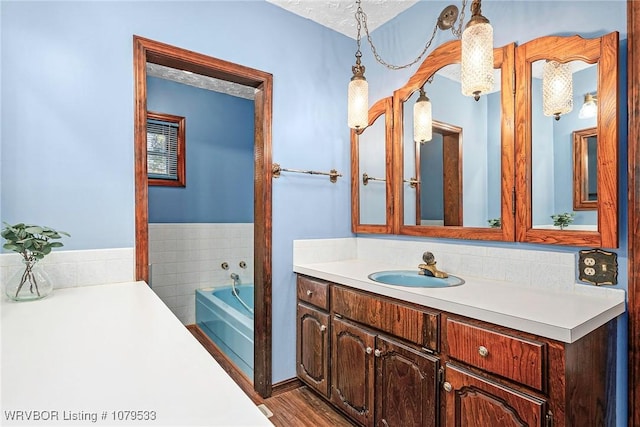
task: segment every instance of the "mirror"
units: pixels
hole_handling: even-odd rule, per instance
[[[584,39],[578,36],[564,37],[549,36],[536,39],[517,47],[516,73],[518,82],[516,93],[517,152],[516,157],[517,218],[516,225],[518,241],[584,246],[617,247],[617,90],[618,84],[617,67],[618,33],[612,33],[596,39]],[[572,90],[565,99],[573,103],[573,108],[556,117],[546,116],[543,107],[548,105],[549,94],[557,93],[556,89],[544,91],[540,70],[553,61],[568,68],[567,79],[572,82]],[[581,153],[574,152],[574,132],[595,126],[597,138],[597,154],[593,170],[597,172],[597,178],[574,168],[574,158]],[[586,94],[597,92],[597,114],[595,118],[581,119],[579,112]],[[588,187],[583,189],[585,183],[590,184],[598,199],[589,203],[597,209],[583,207],[575,210],[574,182],[578,183],[582,193],[578,197],[578,205],[585,201],[589,207]],[[568,220],[564,223],[561,216]]]
[[[573,132],[573,210],[597,210],[597,127],[590,128],[579,130]]]
[[[555,119],[555,116],[545,116],[544,109],[543,67],[548,63],[546,59],[532,62],[531,91],[531,117],[532,195],[532,224],[534,228],[544,229],[581,230],[597,231],[597,210],[582,209],[578,211],[574,210],[573,178],[574,174],[573,133],[582,126],[596,126],[597,117],[587,118],[580,118],[579,111],[583,94],[597,91],[597,64],[589,64],[580,60],[566,62],[573,91],[568,92],[572,109]],[[554,217],[569,214],[572,223],[558,225]]]
[[[358,132],[352,130],[351,135],[352,183],[352,228],[354,232],[373,233],[391,233],[390,205],[391,193],[391,161],[392,113],[392,103],[390,96],[379,101],[369,109],[369,126]]]
[[[420,225],[459,226],[463,225],[462,208],[462,128],[433,120],[433,140],[423,143],[415,142],[415,177],[408,180],[409,187],[414,189],[415,195],[415,202],[409,198],[405,199],[405,212],[410,214],[413,206],[406,207],[411,202],[415,203],[415,210],[416,214],[412,222],[411,218],[405,219],[405,224]]]
[[[513,189],[513,44],[494,50],[494,59],[496,88],[492,93],[482,96],[479,101],[461,94],[459,80],[460,42],[456,40],[443,44],[432,52],[405,86],[394,92],[394,141],[395,159],[402,159],[396,166],[394,177],[396,191],[395,210],[400,234],[490,240],[513,240],[514,230],[512,193]],[[431,101],[433,114],[433,140],[421,144],[413,141],[413,107],[422,86]]]

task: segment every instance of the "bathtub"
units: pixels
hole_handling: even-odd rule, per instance
[[[196,290],[196,323],[209,337],[252,381],[253,379],[254,353],[254,323],[253,314],[242,305],[233,294],[230,286],[228,287]],[[242,284],[236,287],[239,295],[248,306],[254,308],[254,286],[250,284]]]

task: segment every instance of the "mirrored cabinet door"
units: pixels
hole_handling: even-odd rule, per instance
[[[359,132],[352,130],[351,134],[352,184],[352,228],[354,232],[369,233],[391,233],[391,169],[392,107],[391,97],[387,97],[375,103],[369,110],[369,126]]]
[[[514,44],[494,50],[495,88],[491,93],[482,96],[478,102],[460,93],[460,41],[451,41],[437,48],[430,54],[405,86],[394,92],[394,144],[396,167],[394,176],[396,189],[395,220],[400,234],[486,240],[514,240],[513,174],[514,154],[514,96],[513,84]],[[431,102],[433,123],[431,140],[419,142],[414,134],[413,109],[422,88]]]
[[[566,37],[543,37],[516,47],[516,71],[519,80],[516,95],[517,151],[517,241],[584,246],[617,247],[617,179],[618,171],[617,148],[617,62],[618,34],[614,33],[595,39],[584,39],[578,36]]]

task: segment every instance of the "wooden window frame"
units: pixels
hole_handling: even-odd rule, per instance
[[[147,111],[147,120],[151,119],[166,122],[175,123],[178,129],[177,142],[177,179],[152,178],[148,178],[148,186],[163,186],[184,187],[186,186],[185,165],[186,142],[185,137],[185,117],[184,117],[163,113]]]

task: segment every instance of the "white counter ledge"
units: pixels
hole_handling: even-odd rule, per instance
[[[3,300],[1,306],[1,393],[2,425],[55,425],[84,426],[89,425],[202,426],[267,426],[272,425],[254,404],[144,282],[138,282],[55,290],[51,295],[39,301],[15,303]],[[23,419],[30,414],[32,421],[10,421],[9,411],[22,411]],[[135,422],[123,420],[133,414],[119,411],[148,411],[136,413],[144,420]],[[52,418],[34,422],[35,411],[43,411],[38,416]]]
[[[377,271],[407,269],[393,264],[376,261],[354,259],[341,261],[318,263],[294,263],[293,270],[295,272],[410,302],[416,303],[455,314],[461,315],[568,343],[574,342],[600,326],[617,317],[625,311],[625,294],[623,290],[603,289],[599,292],[569,293],[514,286],[504,283],[464,276],[465,284],[448,288],[416,288],[387,285],[369,280],[368,275]]]

